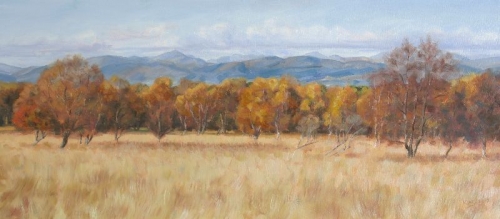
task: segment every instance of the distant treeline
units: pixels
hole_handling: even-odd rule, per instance
[[[487,142],[497,138],[500,128],[500,78],[488,72],[460,77],[456,67],[457,62],[451,54],[442,52],[430,38],[415,46],[406,40],[386,58],[386,67],[370,76],[370,87],[347,86],[341,87],[327,87],[318,83],[300,84],[295,78],[288,76],[277,78],[257,78],[251,82],[241,78],[232,78],[215,85],[183,79],[174,87],[170,78],[157,78],[151,86],[143,84],[131,84],[126,80],[114,76],[106,80],[97,65],[90,65],[81,57],[76,55],[56,62],[43,72],[36,84],[22,83],[0,83],[0,120],[3,125],[13,125],[24,131],[34,131],[37,143],[50,133],[62,136],[61,148],[66,146],[70,134],[77,133],[80,137],[80,142],[90,143],[94,135],[99,132],[113,132],[117,142],[125,131],[145,127],[159,139],[174,130],[194,131],[201,135],[207,130],[214,130],[220,135],[232,130],[248,134],[257,139],[261,132],[275,133],[277,138],[284,132],[297,132],[310,141],[317,132],[336,134],[339,145],[353,135],[362,134],[373,136],[377,145],[383,140],[402,143],[410,158],[415,156],[422,141],[427,138],[439,137],[450,146],[447,155],[455,143],[462,140],[481,145],[485,157]]]

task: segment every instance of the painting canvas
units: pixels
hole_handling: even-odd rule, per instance
[[[160,1],[156,0],[104,1],[89,0],[5,1],[0,1],[0,204],[0,218],[500,218],[500,143],[496,140],[500,135],[500,3],[496,1],[440,1],[256,0],[248,1],[210,0]]]

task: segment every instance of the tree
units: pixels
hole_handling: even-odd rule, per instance
[[[11,123],[14,112],[14,104],[16,100],[17,100],[25,85],[24,83],[6,83],[0,82],[0,125],[10,125]]]
[[[54,120],[50,115],[48,110],[39,107],[36,103],[35,99],[38,93],[34,85],[26,85],[23,90],[20,94],[14,105],[14,115],[12,121],[15,127],[21,130],[26,131],[35,131],[35,140],[34,145],[35,145],[42,140],[47,136],[47,132],[54,129]]]
[[[304,137],[308,138],[308,142],[312,141],[316,131],[319,127],[320,123],[318,115],[321,115],[321,112],[325,107],[324,95],[325,87],[315,82],[304,85],[295,87],[300,98],[299,111],[301,112],[297,116],[299,119],[296,129],[301,132],[301,137],[298,144],[300,145]]]
[[[344,87],[332,87],[328,89],[325,95],[328,103],[328,107],[323,115],[324,125],[328,126],[329,134],[330,136],[335,128],[336,131],[337,139],[339,142],[342,135],[344,139],[347,138],[347,134],[351,133],[351,132],[355,126],[359,126],[359,119],[353,119],[358,116],[356,113],[357,94],[355,89],[349,86]]]
[[[397,116],[397,120],[390,120],[396,122],[389,125],[399,129],[394,133],[395,137],[403,137],[402,143],[407,151],[407,155],[410,159],[416,155],[420,144],[425,136],[427,128],[427,123],[432,114],[436,104],[436,97],[442,95],[446,90],[447,78],[453,73],[455,73],[455,62],[450,53],[443,53],[431,39],[427,37],[427,40],[422,42],[419,47],[412,46],[406,39],[400,47],[393,50],[386,61],[386,67],[371,77],[371,81],[375,87],[384,87],[385,95],[389,96],[392,100],[390,104],[388,113]]]
[[[297,130],[301,133],[301,139],[298,144],[300,148],[300,145],[302,138],[307,138],[307,142],[306,144],[311,142],[312,141],[317,130],[320,126],[320,122],[319,117],[309,114],[309,115],[302,117],[299,121],[297,126]]]
[[[134,115],[133,116],[133,121],[132,128],[137,131],[138,130],[144,125],[147,119],[147,109],[143,106],[147,105],[143,97],[144,92],[148,90],[149,88],[146,84],[138,83],[137,84],[133,84],[129,87],[134,94],[133,95],[136,99],[135,98],[132,102],[131,108]]]
[[[184,95],[188,89],[195,87],[198,83],[189,80],[184,78],[183,77],[180,81],[179,85],[177,85],[174,89],[174,93],[176,97],[175,105],[177,116],[181,125],[183,129],[183,133],[184,135],[188,128],[189,127],[193,126],[194,121],[192,121],[191,112],[190,114],[189,107],[186,107],[186,101],[187,101]]]
[[[106,116],[105,116],[114,132],[115,141],[118,141],[122,134],[131,127],[137,122],[135,117],[136,103],[140,101],[139,95],[132,89],[130,84],[127,80],[120,78],[116,76],[112,76],[109,80],[105,82],[101,88],[100,92],[103,97],[103,104],[105,107]]]
[[[68,141],[69,136],[74,132],[84,128],[88,118],[96,113],[95,109],[98,98],[98,91],[104,78],[98,66],[94,65],[90,66],[81,56],[76,55],[60,60],[58,60],[42,73],[36,84],[36,88],[38,92],[35,98],[36,105],[43,109],[47,109],[51,117],[53,117],[63,137],[61,148],[65,147]]]
[[[216,110],[218,102],[216,99],[216,87],[208,85],[205,83],[199,83],[192,88],[186,90],[185,94],[177,96],[175,105],[178,110],[178,112],[184,115],[189,114],[196,125],[197,133],[200,134],[204,133],[206,129],[208,123],[212,118]]]
[[[267,78],[269,79],[259,78],[255,79],[253,83],[242,91],[239,104],[237,108],[237,120],[240,129],[245,132],[249,125],[253,131],[253,136],[257,139],[260,134],[261,130],[271,131],[273,128],[277,138],[279,138],[281,131],[286,130],[289,126],[291,119],[297,108],[298,104],[296,99],[295,89],[298,83],[292,78],[287,76],[284,76],[280,78]]]
[[[466,118],[470,125],[471,130],[466,137],[470,142],[475,143],[480,142],[482,146],[482,156],[486,158],[486,148],[488,140],[496,139],[496,137],[500,128],[500,84],[496,78],[489,72],[486,72],[482,74],[474,76],[466,84],[465,104],[467,108]]]
[[[274,112],[271,102],[273,95],[269,88],[269,83],[268,79],[260,78],[256,78],[251,85],[244,89],[243,90],[240,96],[240,101],[237,110],[237,121],[239,129],[244,132],[247,132],[249,127],[252,129],[254,139],[258,139],[262,130],[268,130],[273,127],[272,122],[275,118]]]
[[[321,115],[320,111],[321,112],[325,107],[324,97],[325,87],[317,82],[313,82],[302,86],[297,86],[297,92],[301,99],[300,106],[300,111],[304,114],[310,114]]]
[[[442,101],[439,101],[438,108],[438,114],[436,117],[440,136],[448,146],[448,148],[444,156],[446,158],[452,149],[453,145],[461,138],[466,136],[471,130],[471,125],[467,117],[467,108],[465,100],[467,92],[467,86],[470,77],[463,77],[459,80],[456,80],[449,88]]]
[[[149,129],[157,138],[159,143],[162,137],[168,133],[172,128],[172,117],[174,109],[173,97],[174,93],[171,87],[172,82],[169,78],[161,77],[156,79],[150,89],[144,94],[144,98],[146,102],[147,112],[147,125]]]
[[[361,117],[365,124],[372,129],[373,136],[375,137],[375,146],[379,145],[381,141],[381,136],[385,131],[385,125],[391,116],[387,114],[391,101],[390,97],[385,95],[384,86],[378,86],[367,90],[360,96],[356,104],[356,110],[357,114]]]
[[[298,82],[295,79],[288,76],[284,76],[279,79],[268,79],[269,90],[271,97],[270,101],[271,107],[274,111],[274,115],[273,124],[275,131],[277,140],[279,139],[282,130],[286,129],[291,120],[291,116],[296,112],[294,112],[297,104],[298,105],[296,98],[294,98],[294,89],[298,86]]]
[[[218,116],[220,121],[219,126],[218,134],[221,133],[225,134],[227,130],[228,124],[230,121],[234,121],[235,119],[236,110],[238,105],[238,98],[243,89],[246,87],[246,80],[243,78],[232,78],[234,79],[228,79],[224,80],[221,84],[217,85],[216,90],[215,99],[218,103],[217,106]]]

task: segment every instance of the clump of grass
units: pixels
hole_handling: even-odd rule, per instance
[[[257,142],[246,136],[184,135],[168,135],[159,145],[151,135],[142,133],[124,135],[117,144],[111,135],[97,136],[90,146],[79,145],[77,139],[72,139],[65,150],[58,149],[59,139],[49,137],[33,148],[30,136],[14,133],[0,134],[0,218],[259,218],[472,218],[496,218],[500,216],[500,168],[494,158],[495,150],[491,151],[491,159],[478,159],[480,152],[461,147],[452,153],[447,160],[440,157],[445,149],[438,146],[424,145],[415,159],[407,160],[403,147],[373,147],[370,139],[359,137],[350,142],[351,148],[337,155],[323,156],[336,144],[334,140],[319,138],[317,143],[299,150],[295,150],[299,137],[292,135],[277,140],[270,136],[264,136]]]

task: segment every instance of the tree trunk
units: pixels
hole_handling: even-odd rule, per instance
[[[340,135],[338,130],[337,128],[336,133],[337,143],[340,143]]]
[[[416,155],[415,154],[413,150],[413,147],[410,145],[406,144],[405,147],[407,151],[407,156],[408,158],[412,158]]]
[[[36,129],[35,136],[35,143],[34,141],[33,146],[35,146],[37,144],[46,137],[46,133],[45,131],[37,130]]]
[[[253,136],[256,141],[259,137],[261,132],[261,128],[259,127],[255,129],[254,127],[254,131]]]
[[[86,136],[85,143],[87,145],[89,145],[93,138],[93,135],[90,135],[90,134]]]
[[[224,112],[223,114],[222,112],[220,118],[221,122],[220,133],[225,134],[226,134],[226,128],[225,126],[226,120],[225,116],[226,118],[226,113]]]
[[[445,158],[447,158],[449,153],[452,149],[452,144],[453,143],[449,142],[449,147],[446,152],[445,154]]]
[[[482,158],[485,158],[486,156],[486,138],[483,138],[482,141]]]
[[[67,145],[69,137],[71,133],[72,132],[66,131],[64,131],[63,134],[63,138],[60,148],[64,148]]]

